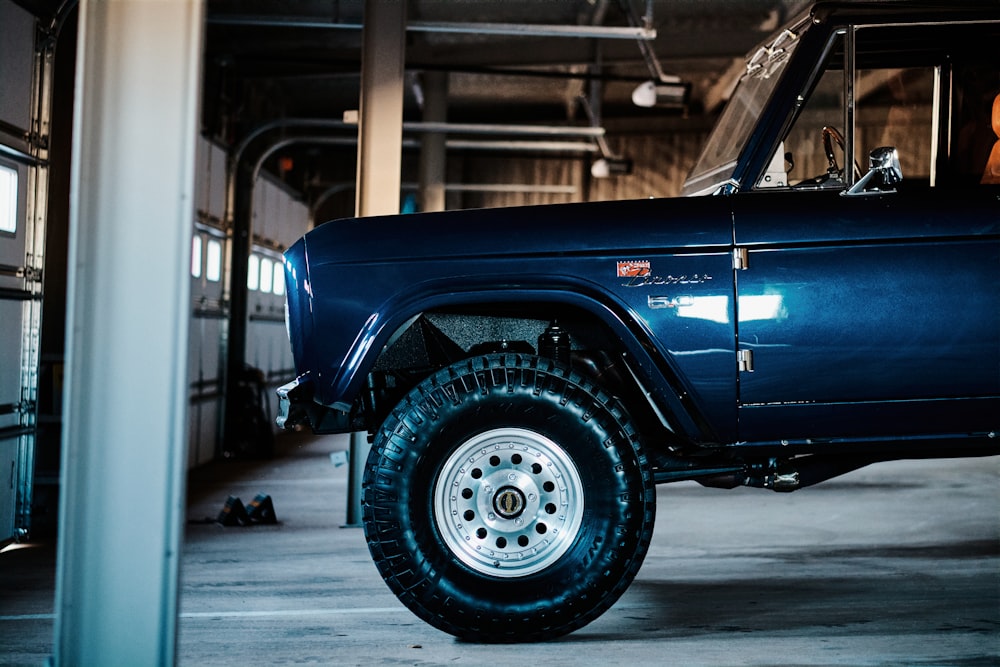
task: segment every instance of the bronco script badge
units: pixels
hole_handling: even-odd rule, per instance
[[[712,280],[712,276],[707,274],[675,275],[670,274],[664,275],[656,275],[652,273],[650,260],[618,260],[617,265],[617,277],[628,279],[622,282],[622,287],[638,287],[650,285],[679,285],[702,284]]]

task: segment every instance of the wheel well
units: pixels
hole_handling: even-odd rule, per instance
[[[362,397],[364,422],[370,433],[375,431],[396,404],[424,378],[453,363],[475,355],[498,352],[517,352],[552,357],[570,364],[572,369],[619,399],[628,412],[640,433],[652,437],[644,437],[647,448],[679,444],[682,440],[673,434],[669,425],[670,417],[652,406],[639,380],[626,363],[626,349],[621,339],[605,322],[583,309],[563,304],[521,302],[466,306],[426,311],[412,318],[392,336],[379,355],[368,378],[367,389]]]

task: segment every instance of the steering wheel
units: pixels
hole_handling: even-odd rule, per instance
[[[840,187],[844,185],[843,171],[838,162],[834,147],[834,143],[840,148],[841,152],[846,154],[844,136],[837,128],[825,125],[822,129],[822,142],[824,153],[828,163],[828,168],[826,172],[813,178],[807,179],[800,183],[795,187],[810,188]],[[855,161],[855,177],[860,178],[860,170]]]
[[[822,142],[825,155],[828,162],[828,173],[832,175],[841,173],[835,153],[833,149],[833,143],[836,142],[842,153],[845,153],[845,141],[843,135],[837,128],[830,126],[824,126],[822,129]]]
[[[838,164],[833,147],[834,141],[838,145],[841,151],[846,157],[845,140],[843,135],[837,128],[830,126],[824,126],[822,130],[822,140],[824,152],[828,162],[828,174],[831,178],[835,176],[842,179],[843,173]],[[861,170],[856,160],[854,166],[855,181],[861,177]]]

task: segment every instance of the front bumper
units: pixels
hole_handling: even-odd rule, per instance
[[[302,424],[308,424],[314,433],[343,433],[359,430],[360,426],[351,418],[351,414],[325,406],[315,401],[315,384],[308,372],[278,388],[276,392],[279,400],[278,413],[276,419],[277,427],[284,429],[293,429]]]
[[[313,381],[305,373],[294,380],[280,387],[276,391],[279,401],[278,412],[276,423],[279,428],[286,429],[292,429],[296,426],[309,421],[307,404],[313,403],[314,389]]]

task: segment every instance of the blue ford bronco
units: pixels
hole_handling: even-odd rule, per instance
[[[388,586],[415,615],[456,637],[485,642],[541,641],[578,629],[607,610],[633,581],[650,543],[655,515],[655,484],[684,480],[725,488],[748,486],[788,492],[888,459],[998,455],[1000,410],[1000,5],[870,3],[819,3],[748,55],[744,71],[684,188],[684,197],[454,212],[335,221],[315,228],[286,252],[288,329],[299,378],[280,389],[279,425],[307,424],[318,433],[367,432],[372,443],[363,478],[363,530],[375,563]]]

